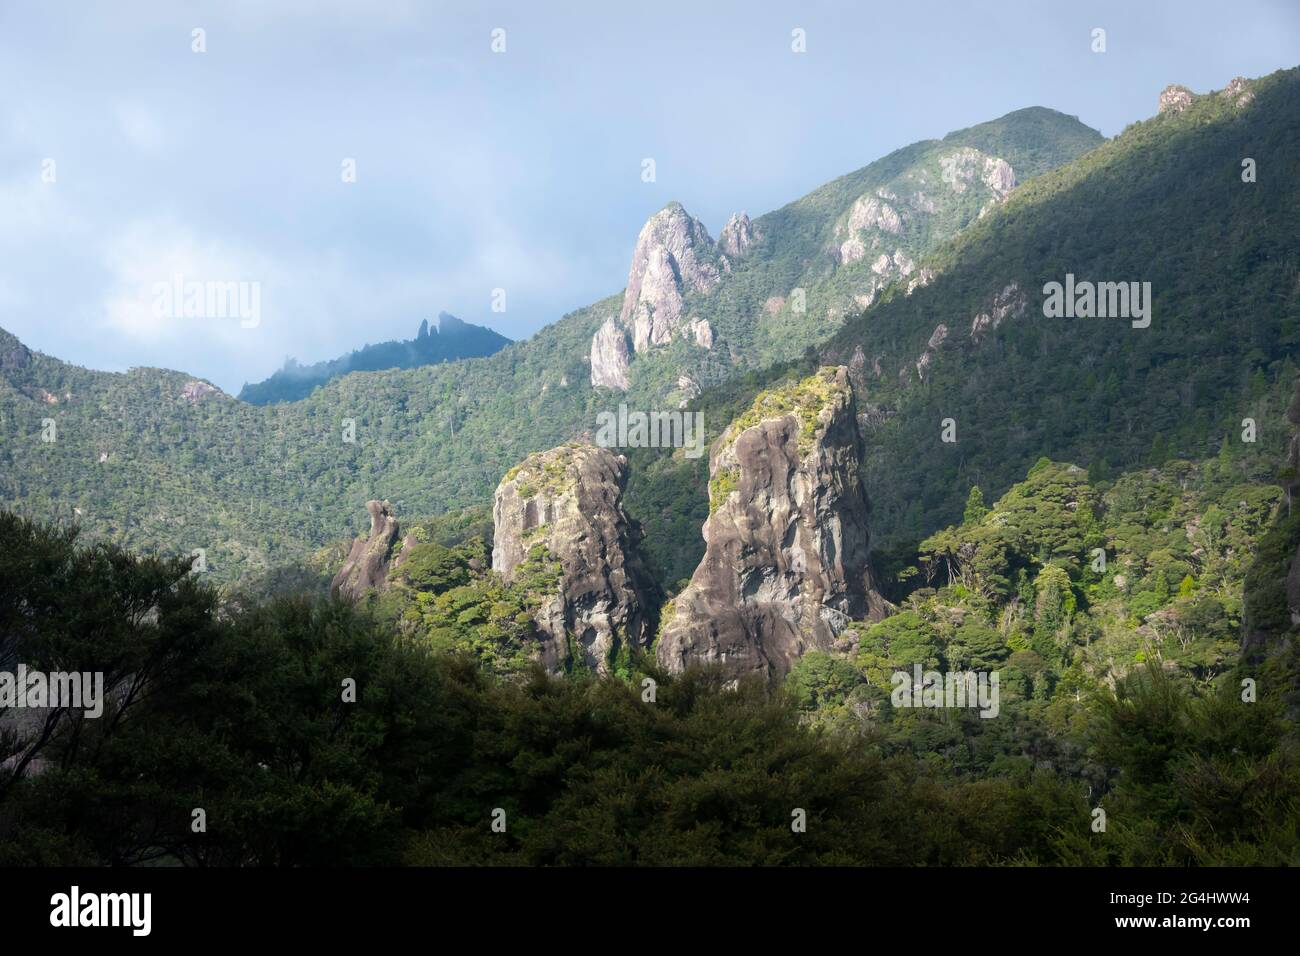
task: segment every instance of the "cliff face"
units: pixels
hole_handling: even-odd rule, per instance
[[[347,559],[331,583],[331,593],[358,600],[370,589],[381,589],[385,586],[387,572],[400,531],[399,526],[389,502],[372,500],[365,505],[372,521],[368,536],[356,538]]]
[[[588,666],[603,674],[615,650],[622,646],[644,647],[650,638],[646,614],[649,579],[635,553],[636,534],[621,502],[627,478],[627,461],[604,448],[573,444],[532,455],[508,473],[495,491],[492,568],[511,582],[531,551],[541,545],[559,562],[561,570],[557,591],[544,602],[535,619],[546,638],[540,651],[541,663],[551,671],[561,671],[567,654],[579,655]]]
[[[758,237],[751,221],[744,211],[732,215],[719,235],[718,246],[725,254],[734,259],[745,255]]]
[[[590,351],[591,379],[593,386],[601,386],[625,390],[629,387],[627,374],[630,358],[626,333],[616,323],[612,315],[603,324],[593,337]]]
[[[674,672],[694,663],[720,663],[731,678],[753,673],[780,679],[808,649],[830,649],[837,635],[853,620],[882,620],[890,608],[875,588],[868,552],[867,502],[858,474],[862,448],[846,367],[824,368],[801,383],[763,395],[725,431],[712,450],[710,465],[711,514],[704,528],[706,554],[687,588],[672,602],[655,652],[660,663]]]
[[[626,390],[628,386],[626,374],[630,358],[627,343],[630,336],[633,352],[639,353],[670,343],[676,333],[690,322],[684,314],[686,295],[691,292],[706,293],[713,289],[731,266],[700,221],[689,215],[679,203],[671,203],[649,219],[638,236],[620,314],[607,320],[593,338],[591,348],[592,384]],[[748,219],[729,222],[729,243],[746,248],[753,239]],[[692,327],[696,342],[706,348],[712,345],[711,333],[706,347],[698,331]]]

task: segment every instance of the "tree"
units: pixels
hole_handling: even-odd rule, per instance
[[[971,488],[965,507],[963,517],[963,524],[978,524],[988,512],[981,490],[977,484]]]

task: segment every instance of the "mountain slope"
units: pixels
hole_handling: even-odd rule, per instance
[[[490,356],[408,369],[352,373],[325,383],[301,401],[257,407],[231,399],[209,384],[177,372],[139,368],[122,375],[87,371],[25,349],[12,336],[0,335],[0,502],[42,517],[80,521],[91,535],[105,535],[134,550],[204,551],[208,569],[226,582],[357,532],[366,500],[387,498],[402,515],[429,515],[488,499],[501,474],[531,452],[549,448],[594,429],[596,413],[623,400],[643,409],[675,404],[705,386],[804,352],[833,334],[864,290],[907,277],[905,267],[995,204],[995,189],[984,182],[984,166],[997,169],[999,190],[1008,184],[1003,166],[1040,168],[1100,138],[1073,119],[1046,110],[1017,113],[969,131],[981,147],[931,141],[901,150],[756,221],[757,239],[746,248],[744,225],[737,219],[704,258],[728,260],[708,294],[691,289],[682,298],[686,321],[698,311],[714,330],[711,348],[681,334],[636,356],[626,393],[591,387],[591,345],[594,334],[628,303],[623,292],[569,314],[525,342],[513,343]],[[944,182],[944,161],[960,154],[951,183],[930,194],[935,211],[912,209],[896,234],[880,228],[882,212],[862,209],[880,189],[916,180],[897,202]],[[875,238],[889,251],[889,269],[871,270],[878,258],[845,256],[843,244],[856,240],[867,248]],[[1009,159],[960,152],[1004,144]],[[804,282],[807,309],[794,313],[791,292]],[[41,441],[45,418],[56,421],[57,441]],[[764,309],[778,291],[786,302]]]
[[[697,388],[719,383],[739,368],[759,368],[800,355],[806,346],[823,340],[849,316],[870,305],[893,282],[913,289],[930,279],[918,261],[990,211],[1020,182],[1096,147],[1104,138],[1075,119],[1045,108],[1031,108],[934,140],[922,141],[896,151],[752,222],[743,212],[731,217],[715,244],[702,225],[676,203],[652,217],[639,237],[622,309],[610,312],[592,349],[593,382],[657,396],[689,397],[694,387],[678,382],[683,375]],[[599,358],[625,354],[621,368],[603,368]]]
[[[957,522],[972,484],[995,496],[1006,490],[1041,456],[1085,465],[1094,479],[1175,458],[1203,459],[1220,453],[1232,461],[1281,460],[1288,435],[1278,425],[1290,394],[1300,333],[1300,187],[1295,156],[1300,154],[1300,69],[1253,81],[1236,81],[1223,92],[1183,100],[1078,159],[1027,183],[994,211],[927,259],[937,278],[906,296],[896,287],[839,331],[816,356],[701,397],[706,422],[722,422],[780,375],[807,375],[815,364],[848,364],[857,391],[866,446],[865,481],[873,505],[872,534],[884,547],[914,543],[940,526]],[[700,463],[645,453],[629,487],[629,510],[645,522],[653,560],[663,580],[676,581],[694,568],[704,544],[684,534],[708,512]],[[1151,282],[1151,322],[1141,329],[1128,318],[1046,318],[1044,286],[1069,276],[1093,282]],[[1242,181],[1244,158],[1254,159],[1259,181]],[[690,514],[664,506],[673,500],[690,502]]]
[[[238,395],[239,400],[258,405],[300,400],[326,382],[353,371],[376,371],[394,368],[407,368],[466,358],[492,355],[511,341],[488,328],[467,323],[443,311],[438,318],[438,327],[430,328],[427,321],[423,321],[415,338],[408,341],[389,341],[363,347],[337,359],[302,366],[292,359],[287,360],[283,368],[264,381],[245,384]]]

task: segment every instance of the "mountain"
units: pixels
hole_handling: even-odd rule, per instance
[[[264,381],[244,385],[238,396],[240,400],[258,405],[301,400],[322,384],[353,371],[375,371],[397,368],[409,368],[465,358],[489,356],[509,344],[510,340],[485,327],[468,324],[448,313],[442,311],[438,317],[438,327],[431,329],[427,321],[422,321],[415,338],[408,341],[389,341],[364,347],[340,358],[303,366],[290,357],[282,369]]]
[[[855,296],[881,296],[887,281],[917,286],[925,274],[917,263],[962,229],[1001,209],[1008,186],[1080,154],[1102,138],[1070,116],[1033,109],[900,150],[753,222],[736,216],[715,242],[676,205],[651,218],[629,271],[643,278],[624,326],[628,289],[567,315],[524,342],[513,343],[486,357],[385,371],[355,372],[325,382],[300,401],[257,406],[234,400],[206,382],[175,371],[137,368],[121,375],[88,371],[26,349],[12,336],[0,331],[0,502],[38,516],[77,521],[90,533],[141,551],[202,551],[208,572],[227,582],[299,557],[356,529],[366,501],[386,498],[400,514],[429,515],[488,500],[502,473],[532,452],[555,447],[593,430],[597,413],[623,401],[648,410],[677,404],[703,389],[796,357],[830,337],[860,306]],[[592,384],[592,339],[611,322],[630,350],[627,391]],[[639,305],[662,321],[641,352],[634,350]],[[688,245],[699,269],[718,271],[715,285],[697,275],[678,288]],[[682,307],[675,319],[663,312],[665,281],[678,290]],[[56,421],[57,440],[42,441],[44,418]]]
[[[1164,110],[1072,162],[1032,179],[926,260],[935,278],[909,293],[895,284],[870,308],[848,320],[813,356],[720,387],[696,402],[707,422],[723,424],[765,387],[809,374],[818,364],[847,365],[857,393],[865,444],[864,480],[872,502],[872,533],[880,549],[908,549],[935,529],[959,520],[971,485],[997,496],[1012,486],[1039,457],[1082,464],[1095,480],[1179,458],[1197,460],[1223,453],[1241,464],[1281,462],[1290,435],[1280,426],[1296,375],[1295,352],[1300,340],[1300,180],[1295,175],[1300,139],[1300,70],[1292,69],[1200,96],[1178,89],[1159,98]],[[704,463],[649,451],[635,455],[627,507],[646,524],[649,559],[664,581],[688,577],[703,553],[704,543],[687,532],[707,516]],[[1149,319],[1048,316],[1051,285],[1075,282],[1085,291],[1092,284],[1137,282],[1132,307],[1148,292]],[[666,503],[688,502],[689,515]]]
[[[0,511],[0,656],[102,674],[106,720],[9,721],[0,769],[0,863],[91,865],[157,864],[862,865],[1278,866],[1299,863],[1296,634],[1300,633],[1300,372],[1293,359],[1300,309],[1295,162],[1300,139],[1300,70],[1200,95],[1174,85],[1159,95],[1159,115],[999,198],[921,260],[929,282],[889,281],[865,310],[826,325],[832,337],[764,367],[742,353],[717,365],[723,379],[685,403],[715,438],[704,461],[699,443],[615,451],[575,440],[515,459],[491,504],[409,521],[397,501],[368,500],[369,535],[317,552],[270,583],[282,591],[338,568],[333,589],[354,600],[222,598],[181,559],[153,559]],[[0,413],[7,428],[0,478],[28,507],[66,506],[69,487],[131,534],[191,542],[223,530],[205,508],[228,506],[231,538],[208,543],[217,560],[254,564],[246,543],[267,532],[332,541],[327,525],[360,489],[395,486],[423,502],[451,487],[468,497],[492,462],[616,401],[652,400],[674,362],[718,351],[711,309],[765,240],[757,223],[735,216],[716,241],[681,207],[669,206],[642,231],[627,290],[489,358],[403,371],[347,374],[298,402],[257,409],[182,374],[146,369],[110,377],[60,364],[0,335]],[[853,190],[816,240],[840,239],[835,267],[903,220],[903,200]],[[961,143],[937,155],[953,186],[1002,173]],[[597,332],[627,380],[597,386],[573,375]],[[190,810],[201,803],[221,827],[195,835]]]
[[[625,291],[617,309],[608,309],[590,347],[592,385],[681,399],[729,377],[736,368],[758,368],[797,356],[897,282],[909,291],[926,283],[932,274],[918,260],[1002,203],[1016,185],[1099,145],[1103,137],[1076,119],[1044,108],[1029,108],[936,140],[917,142],[822,187],[791,204],[751,221],[744,212],[733,215],[714,242],[704,225],[676,202],[652,216],[638,236]]]

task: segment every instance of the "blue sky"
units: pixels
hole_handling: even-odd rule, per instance
[[[902,145],[1038,104],[1072,114],[1109,136],[1154,113],[1160,89],[1176,81],[1201,92],[1300,63],[1300,4],[1292,2],[943,3],[721,2],[404,2],[400,0],[226,0],[68,3],[0,1],[0,325],[41,351],[93,368],[159,366],[186,370],[232,391],[277,369],[287,355],[314,362],[381,339],[412,337],[420,321],[444,309],[517,339],[623,286],[635,237],[645,219],[669,200],[681,200],[714,234],[737,209],[757,216]],[[156,316],[151,287],[179,273],[193,280],[259,282],[261,322],[247,329],[236,319]],[[807,53],[790,51],[794,28],[806,31]],[[1095,27],[1106,29],[1106,53],[1090,50]],[[641,162],[655,159],[657,182],[642,183]],[[495,288],[506,289],[506,312],[490,311]],[[356,159],[356,183],[341,181],[345,158]],[[194,28],[205,30],[206,53],[192,52]],[[490,50],[495,28],[505,29],[505,53]],[[54,160],[54,182],[42,181],[45,160]]]

